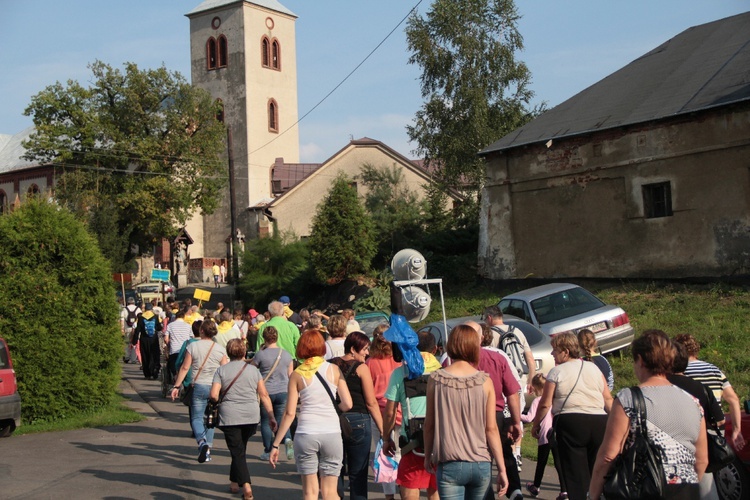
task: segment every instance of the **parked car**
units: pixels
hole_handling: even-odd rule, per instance
[[[159,281],[147,281],[133,287],[138,297],[145,303],[150,301],[155,298],[159,301],[163,301],[166,296],[166,301],[174,300],[176,289],[171,281],[167,281],[163,282]],[[165,296],[162,295],[162,283],[165,283]]]
[[[386,312],[380,311],[368,311],[355,314],[355,320],[359,323],[361,331],[371,338],[374,330],[377,326],[384,323],[390,325],[390,316]]]
[[[719,496],[721,500],[742,500],[750,498],[750,444],[748,444],[741,450],[735,450],[736,457],[735,460],[723,469],[713,474],[717,488]],[[742,413],[742,423],[741,430],[746,443],[750,443],[750,405],[750,401],[745,401],[745,412]],[[725,436],[730,436],[733,428],[731,417],[727,413],[726,417]]]
[[[127,300],[131,298],[137,301],[139,299],[137,294],[135,290],[129,289],[125,289],[125,298],[123,299],[122,291],[119,289],[115,292],[118,299],[122,304],[127,305]]]
[[[590,292],[577,285],[566,283],[553,283],[527,289],[502,298],[498,304],[504,314],[510,314],[523,319],[536,326],[545,333],[552,336],[569,331],[576,333],[582,329],[589,329],[596,335],[597,343],[601,353],[611,352],[629,346],[634,338],[634,330],[630,324],[627,313],[620,307],[605,304]]]
[[[5,437],[10,436],[15,429],[21,424],[21,400],[18,390],[16,377],[11,358],[8,346],[4,339],[0,338],[0,437]]]
[[[509,315],[504,315],[503,320],[505,324],[511,325],[520,330],[525,336],[531,348],[535,361],[535,367],[536,371],[546,374],[554,365],[554,359],[551,354],[552,348],[550,342],[550,337],[528,322],[522,319]],[[430,332],[435,338],[441,352],[445,345],[447,337],[443,320],[430,323],[418,329],[418,333],[425,331]],[[480,316],[466,316],[468,317],[453,318],[446,321],[448,332],[458,325],[470,320],[482,324],[483,322]]]

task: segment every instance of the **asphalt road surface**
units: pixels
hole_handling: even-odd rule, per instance
[[[151,499],[162,500],[185,499],[223,499],[240,497],[229,492],[229,468],[231,460],[220,429],[216,431],[211,463],[197,463],[197,444],[190,436],[187,408],[180,403],[161,398],[159,381],[144,379],[138,365],[123,365],[123,376],[120,388],[130,407],[147,417],[142,422],[111,427],[29,435],[16,435],[0,440],[0,499]],[[301,482],[293,462],[287,462],[282,446],[281,461],[275,469],[258,458],[263,449],[259,431],[248,443],[248,460],[255,499],[264,500],[301,498]],[[558,493],[556,473],[552,467],[547,467],[539,500],[555,499]],[[523,485],[533,478],[535,462],[525,460],[521,475]],[[369,498],[376,500],[385,498],[379,485],[371,482]]]

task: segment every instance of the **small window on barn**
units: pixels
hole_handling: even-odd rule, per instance
[[[227,40],[223,34],[218,37],[218,63],[217,67],[222,68],[227,66],[228,57]]]
[[[662,182],[650,184],[646,184],[642,186],[644,209],[644,214],[645,218],[657,218],[673,216],[671,192],[671,184],[668,180],[667,182]]]
[[[207,40],[206,45],[207,69],[210,70],[216,69],[217,65],[217,46],[216,41],[212,36]]]
[[[4,214],[8,212],[8,199],[6,194],[4,190],[0,190],[0,214]]]

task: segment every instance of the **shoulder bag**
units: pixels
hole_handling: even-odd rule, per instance
[[[547,440],[550,447],[556,448],[558,445],[556,433],[556,428],[557,420],[555,419],[552,426],[547,433]],[[577,378],[575,383],[573,387],[566,397],[560,409],[560,413],[562,413],[562,410],[567,402],[568,399],[576,387],[578,382],[579,382],[583,367],[583,360],[581,360],[581,367]],[[551,412],[551,407],[549,411]]]
[[[283,353],[283,349],[279,347],[279,353],[273,365],[263,380],[264,384],[265,384],[272,374],[278,365]]]
[[[707,411],[704,416],[707,423],[707,440],[708,458],[709,462],[705,472],[708,473],[713,473],[717,472],[733,462],[735,458],[735,454],[722,432],[712,414]],[[703,390],[708,398],[708,389],[703,385]]]
[[[226,389],[220,392],[219,400],[215,402],[209,399],[209,400],[204,413],[204,424],[206,428],[210,429],[220,425],[220,417],[219,413],[220,405],[225,396],[235,382],[246,368],[248,364],[246,361],[243,366],[227,387]]]
[[[603,493],[607,500],[630,499],[663,499],[666,489],[666,479],[659,447],[650,441],[647,435],[647,418],[646,405],[640,388],[635,386],[630,388],[633,400],[636,421],[632,444],[618,455],[605,479]]]
[[[316,376],[318,377],[329,396],[331,400],[335,410],[339,417],[340,427],[342,436],[345,440],[351,437],[353,430],[349,422],[339,408],[335,398],[327,382],[321,374],[316,370]],[[354,363],[349,369],[344,377],[346,379],[354,367],[358,365],[358,363]]]
[[[210,347],[205,359],[204,359],[191,383],[187,386],[185,386],[180,390],[178,398],[186,407],[191,405],[194,386],[197,379],[205,364],[208,359],[213,347],[217,344],[213,343]]]

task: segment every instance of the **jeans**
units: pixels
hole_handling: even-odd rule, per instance
[[[196,440],[199,446],[204,440],[212,448],[215,429],[206,429],[204,425],[203,419],[210,393],[211,385],[195,384],[193,392],[192,401],[190,407],[190,420],[192,429]]]
[[[349,480],[349,498],[352,500],[360,500],[368,498],[368,469],[370,461],[371,435],[371,420],[369,414],[365,413],[346,413],[345,416],[351,425],[352,429],[352,434],[349,439],[344,439],[344,445],[345,461],[347,468]]]
[[[261,416],[261,434],[264,447],[264,452],[270,453],[274,437],[274,434],[270,428],[269,415],[262,404],[260,408]],[[281,422],[286,406],[288,395],[285,391],[284,393],[269,394],[273,407],[273,411],[277,424]],[[287,431],[284,441],[291,439],[291,435],[290,431]]]
[[[439,496],[441,500],[463,499],[474,500],[482,500],[490,487],[491,477],[491,462],[479,462],[451,461],[438,464],[436,476]]]
[[[229,478],[231,482],[235,482],[241,487],[247,483],[251,484],[251,479],[246,459],[246,451],[247,443],[250,437],[255,434],[257,428],[257,424],[244,424],[246,425],[228,426],[224,426],[220,427],[224,434],[226,444],[232,459]]]

